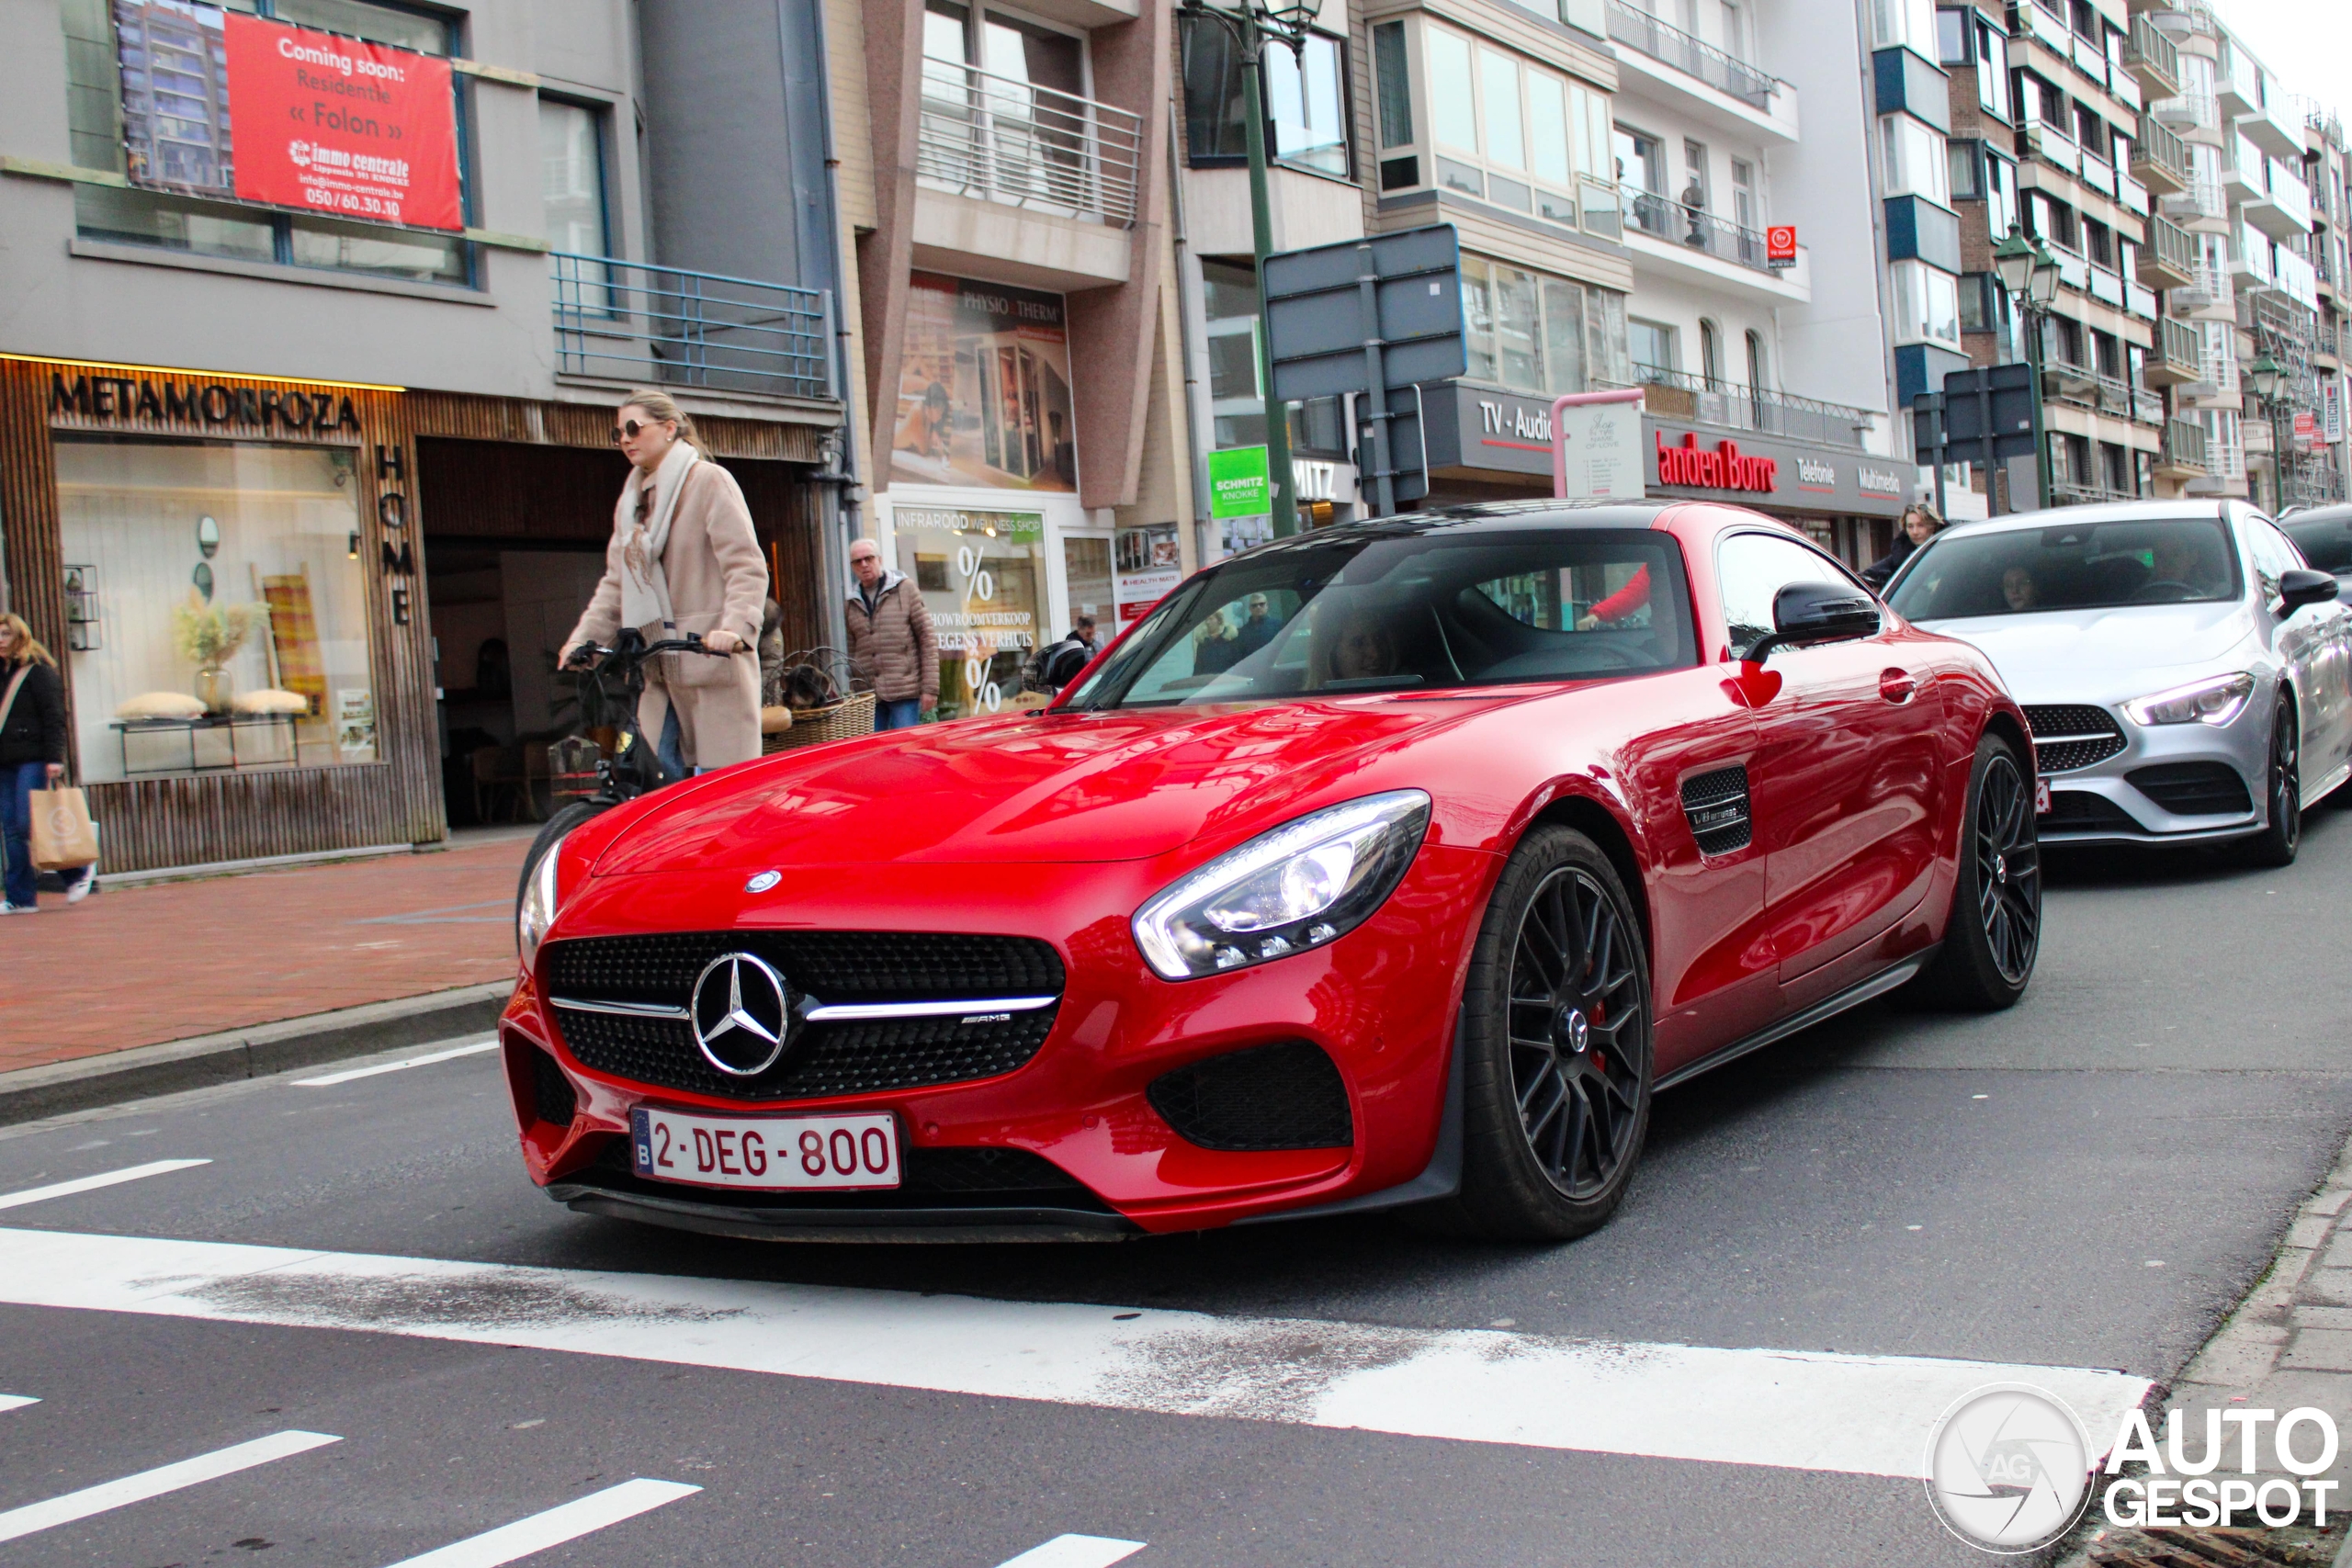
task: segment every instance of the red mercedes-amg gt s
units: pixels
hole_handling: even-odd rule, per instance
[[[1474,1235],[1564,1239],[1601,1224],[1627,1189],[1656,1091],[1907,982],[1957,1007],[2008,1006],[2030,981],[2041,918],[2031,745],[2022,716],[1981,654],[1903,623],[1829,557],[1781,525],[1728,506],[1550,503],[1458,510],[1330,528],[1254,549],[1189,579],[1046,710],[876,735],[739,767],[668,788],[578,826],[528,872],[519,918],[523,974],[500,1031],[528,1171],[573,1209],[729,1235],[801,1239],[1108,1237],[1410,1205]]]

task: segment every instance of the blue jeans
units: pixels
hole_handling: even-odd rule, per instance
[[[875,728],[878,731],[917,727],[921,720],[921,698],[910,698],[900,700],[876,700]]]
[[[30,860],[30,791],[46,787],[47,763],[34,762],[0,767],[0,849],[5,851],[5,902],[32,908],[37,900],[37,874]],[[87,868],[61,874],[69,887],[89,874]]]

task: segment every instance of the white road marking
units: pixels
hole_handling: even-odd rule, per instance
[[[38,1397],[8,1394],[0,1394],[0,1413],[20,1408],[41,1402]]]
[[[1107,1568],[1142,1550],[1147,1543],[1066,1533],[1005,1562],[1000,1568]]]
[[[588,1534],[702,1490],[696,1485],[640,1478],[626,1482],[507,1525],[391,1565],[395,1568],[495,1568]]]
[[[6,1541],[115,1509],[342,1440],[338,1436],[290,1429],[0,1514],[0,1541]]]
[[[2116,1371],[1939,1359],[1557,1338],[1487,1329],[1440,1330],[961,1298],[876,1291],[561,1269],[24,1229],[0,1229],[0,1302],[220,1321],[348,1329],[1102,1408],[1238,1418],[1541,1448],[1917,1478],[1930,1425],[1958,1396],[1991,1382],[2028,1382],[2067,1402],[2094,1434],[2111,1434],[2152,1388],[2148,1380]]]
[[[449,1049],[401,1060],[294,1081],[294,1087],[330,1087],[354,1080],[493,1051],[498,1047],[495,1037]]]
[[[212,1162],[202,1157],[162,1160],[6,1194],[0,1194],[0,1210],[7,1209],[104,1188],[149,1177],[207,1165]]]

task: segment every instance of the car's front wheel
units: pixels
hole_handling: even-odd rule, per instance
[[[1644,1145],[1651,1103],[1653,1025],[1647,952],[1633,906],[1612,863],[1589,836],[1563,827],[1544,827],[1521,840],[1498,882],[1475,949],[1464,1000],[1464,1167],[1461,1191],[1438,1216],[1452,1229],[1494,1239],[1550,1242],[1582,1235],[1605,1223],[1622,1200]]]
[[[1992,1010],[2014,1006],[2028,987],[2038,954],[2041,910],[2041,887],[2032,787],[2011,743],[1990,732],[1980,739],[1968,786],[1953,899],[1941,949],[1916,987],[1924,1000],[1969,1010]]]
[[[2252,865],[2280,868],[2292,863],[2299,854],[2302,821],[2298,726],[2292,705],[2281,701],[2275,715],[2267,773],[2267,821],[2264,829],[2245,842],[2245,856]]]

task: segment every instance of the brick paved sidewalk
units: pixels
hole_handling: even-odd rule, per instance
[[[148,886],[116,885],[69,908],[55,894],[43,894],[40,916],[0,919],[0,1072],[501,979],[514,971],[511,905],[528,835],[514,835],[428,852]]]

